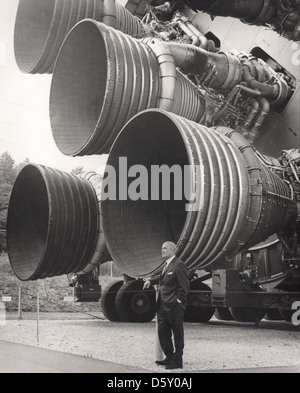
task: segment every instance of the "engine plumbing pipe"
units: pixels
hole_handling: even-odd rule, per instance
[[[253,143],[257,137],[262,126],[264,122],[270,111],[270,104],[266,98],[262,97],[258,100],[259,106],[259,112],[257,116],[254,120],[252,127],[250,128],[248,138],[249,142]]]
[[[227,128],[211,129],[162,110],[152,109],[138,114],[126,124],[116,140],[110,152],[107,164],[115,168],[117,180],[123,169],[119,167],[119,157],[127,157],[128,169],[137,165],[147,168],[148,178],[140,185],[141,199],[129,198],[106,199],[101,205],[103,220],[103,226],[108,248],[113,259],[125,273],[131,276],[144,277],[154,272],[161,266],[160,249],[162,242],[170,240],[176,242],[179,248],[178,256],[184,261],[189,269],[204,268],[216,262],[229,260],[238,253],[258,243],[272,234],[294,224],[296,220],[296,203],[289,185],[263,165],[257,157],[253,148],[240,133]],[[178,176],[187,168],[187,189],[197,195],[195,202],[189,194],[178,198],[174,190],[180,190],[181,182],[177,188],[171,188],[170,198],[165,200],[160,193],[159,198],[152,198],[146,185],[159,180],[151,176],[152,166],[162,167],[164,164],[169,168],[176,166],[182,169]],[[160,178],[160,186],[168,184],[167,178]],[[137,185],[128,181],[128,190]],[[109,186],[109,176],[104,180]],[[117,181],[117,189],[122,185]],[[175,176],[173,182],[179,179]]]
[[[81,178],[56,170],[35,164],[29,164],[20,172],[14,185],[9,203],[7,226],[7,237],[9,258],[13,270],[18,278],[23,281],[33,280],[73,273],[84,274],[89,272],[95,265],[109,260],[104,237],[99,209],[99,198],[101,179],[93,173],[84,174]]]
[[[15,24],[14,39],[14,48],[16,61],[21,71],[25,73],[52,73],[57,56],[64,39],[75,24],[86,18],[91,18],[102,22],[127,34],[137,37],[142,36],[144,31],[141,21],[127,10],[115,0],[48,0],[44,1],[38,0],[20,0],[18,7]]]
[[[208,39],[203,35],[200,32],[187,18],[182,15],[181,15],[175,19],[176,22],[183,32],[191,38],[192,42],[192,44],[196,46],[207,50],[208,46]]]
[[[246,139],[249,132],[249,129],[253,121],[256,117],[258,115],[260,106],[258,101],[256,99],[252,98],[250,98],[248,102],[249,108],[249,112],[247,116],[247,117],[242,125],[238,127],[238,129]]]
[[[247,83],[250,88],[258,90],[262,95],[270,99],[274,99],[279,96],[278,95],[278,87],[276,84],[272,85],[267,85],[256,80],[255,79],[250,73],[249,69],[247,67],[243,67],[243,78]]]
[[[98,224],[97,229],[97,238],[96,243],[95,250],[87,266],[80,271],[75,272],[78,276],[87,274],[91,272],[94,268],[99,266],[99,264],[112,260],[107,249],[105,237],[103,229],[101,213],[101,197],[102,181],[102,177],[94,171],[80,173],[78,177],[87,181],[93,188],[95,192],[97,199],[97,220]]]
[[[280,106],[285,102],[291,93],[291,90],[286,81],[274,72],[272,74],[267,65],[255,58],[250,61],[245,62],[243,58],[237,55],[223,52],[213,53],[197,47],[193,45],[186,45],[168,41],[167,45],[174,59],[176,66],[187,72],[197,75],[201,77],[213,64],[215,75],[210,84],[211,87],[223,91],[230,91],[240,83],[246,82],[249,88],[258,92],[263,96],[271,100],[272,106]],[[274,77],[274,84],[266,84]]]

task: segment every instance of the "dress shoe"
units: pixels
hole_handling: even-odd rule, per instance
[[[171,361],[172,360],[167,358],[161,361],[156,361],[154,362],[158,365],[167,366],[170,364]]]
[[[166,370],[181,369],[183,368],[182,364],[179,364],[171,363],[165,367]]]

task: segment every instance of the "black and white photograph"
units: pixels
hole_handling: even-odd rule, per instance
[[[196,390],[202,386],[196,374],[298,374],[300,370],[300,0],[0,0],[0,374],[81,373],[101,374],[100,386],[108,390],[144,391],[150,389]]]

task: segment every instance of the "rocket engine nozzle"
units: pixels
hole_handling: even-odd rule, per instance
[[[134,117],[123,129],[112,147],[107,164],[109,168],[113,167],[117,173],[114,179],[124,179],[124,166],[119,165],[120,157],[126,157],[128,169],[134,179],[128,177],[128,194],[124,193],[124,186],[117,181],[116,190],[123,190],[121,198],[117,193],[116,198],[107,198],[102,201],[103,226],[109,250],[114,260],[129,276],[147,276],[161,265],[160,248],[164,241],[173,240],[177,245],[179,250],[177,255],[184,261],[189,269],[204,268],[220,260],[225,263],[239,252],[245,250],[295,222],[297,217],[294,195],[290,187],[258,159],[253,148],[239,132],[223,127],[211,129],[166,112],[158,110],[147,110]],[[109,171],[105,181],[106,187],[110,186]],[[136,189],[138,194],[134,197],[129,193]],[[179,193],[187,183],[187,192]],[[157,173],[159,167],[162,172]],[[170,187],[167,191],[163,187]],[[171,172],[165,172],[169,168]]]

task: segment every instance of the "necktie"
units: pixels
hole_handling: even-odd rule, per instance
[[[166,262],[162,271],[162,276],[164,274],[168,266],[167,262]]]

